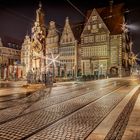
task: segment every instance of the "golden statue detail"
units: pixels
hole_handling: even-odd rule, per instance
[[[44,14],[42,9],[42,5],[40,1],[39,6],[39,7],[36,11],[36,23],[37,21],[40,25],[44,25]]]

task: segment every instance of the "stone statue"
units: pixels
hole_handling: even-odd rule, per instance
[[[44,14],[42,10],[42,5],[43,4],[39,3],[39,7],[36,11],[36,21],[39,22],[39,23],[44,25],[44,19],[43,21],[44,17]]]

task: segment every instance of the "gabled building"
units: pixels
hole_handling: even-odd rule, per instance
[[[110,48],[109,47],[109,36],[110,32],[100,16],[96,9],[93,9],[93,10],[88,19],[85,26],[83,31],[81,35],[81,64],[82,74],[85,75],[94,75],[98,76],[99,75],[106,75],[109,63],[109,52]]]
[[[130,38],[127,31],[126,33],[122,28],[125,22],[124,11],[124,5],[122,4],[114,5],[111,1],[110,6],[91,10],[88,11],[87,16],[88,20],[87,21],[82,34],[81,35],[81,51],[82,49],[81,56],[82,57],[81,64],[82,74],[85,75],[95,75],[99,77],[100,76],[122,76],[129,75],[131,63],[131,60],[130,55],[132,52],[130,45]]]
[[[46,54],[48,59],[47,60],[47,64],[48,64],[47,68],[49,72],[50,73],[54,75],[54,76],[58,76],[59,74],[58,75],[59,71],[58,73],[59,69],[59,64],[57,63],[51,63],[52,60],[58,57],[59,53],[59,37],[55,22],[54,21],[50,21],[48,31],[48,33],[46,37]]]
[[[97,78],[101,77],[114,76],[125,76],[130,74],[130,70],[132,63],[132,45],[130,36],[127,29],[125,25],[124,6],[125,5],[121,4],[113,5],[111,0],[110,6],[101,8],[94,9],[87,12],[87,17],[85,21],[77,24],[70,24],[69,19],[70,18],[66,18],[64,28],[61,34],[59,30],[54,21],[50,21],[48,28],[45,27],[44,15],[41,4],[36,12],[36,20],[32,29],[31,37],[26,36],[24,42],[22,46],[22,62],[25,67],[25,74],[26,78],[28,72],[33,72],[33,79],[42,80],[42,76],[44,73],[49,74],[53,76],[64,77],[76,77],[80,75],[93,75]]]
[[[58,32],[56,28],[55,22],[54,21],[50,21],[48,31],[48,33],[46,37],[46,42],[47,54],[52,54],[50,53],[57,54],[58,54],[59,41],[59,37]]]
[[[60,54],[59,61],[61,62],[60,65],[60,76],[65,77],[63,76],[68,77],[75,77],[77,74],[77,61],[78,63],[77,56],[78,56],[77,53],[78,48],[77,45],[77,40],[75,38],[69,22],[69,18],[67,17],[65,21],[65,23],[61,38],[60,39],[59,56]]]

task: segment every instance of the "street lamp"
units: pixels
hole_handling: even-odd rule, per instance
[[[53,78],[52,76],[52,81],[54,81],[55,75],[55,61],[56,60],[52,59],[52,63],[53,71],[53,76],[52,74]]]

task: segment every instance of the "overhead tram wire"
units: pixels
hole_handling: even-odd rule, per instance
[[[1,7],[6,10],[4,11],[20,19],[25,21],[32,27],[34,22],[36,21],[22,14],[18,13],[15,11],[9,8],[5,8],[5,7],[0,5],[0,7]],[[56,25],[60,26],[62,27],[57,29],[60,29],[56,31],[59,32],[61,31],[58,31],[63,29],[63,27],[59,24]],[[49,27],[45,25],[45,28],[48,29]]]
[[[7,12],[17,17],[23,19],[21,20],[25,19],[23,20],[27,22],[32,26],[34,25],[32,24],[36,21],[22,14],[18,13],[11,9],[7,8],[3,7],[5,6],[0,5],[0,7],[4,8],[6,11]],[[80,13],[80,15],[81,15],[85,18],[87,18],[87,16],[79,9],[71,2],[68,0],[66,0],[74,9]],[[60,26],[57,31],[57,32],[61,32],[63,30],[63,26],[60,25],[60,24],[56,24]],[[80,25],[85,25],[85,23],[77,23],[79,24],[72,25],[72,29],[73,28]],[[128,10],[128,9],[123,12],[124,13],[129,13],[135,10],[136,10],[136,8],[134,9]],[[116,15],[109,16],[102,18],[105,19],[112,18],[113,16],[117,16],[121,14],[114,14]],[[44,26],[46,27],[47,30],[48,28],[48,26]],[[30,24],[29,22],[30,20]]]
[[[6,12],[10,12],[9,13],[16,16],[17,17],[18,15],[18,17],[23,19],[27,21],[27,20],[31,22],[30,24],[32,25],[34,21],[35,22],[36,21],[22,14],[18,13],[11,9],[7,8],[5,8],[5,7],[0,5],[0,6],[6,10],[8,11]],[[71,6],[79,12],[82,16],[87,18],[87,16],[79,9],[71,2],[68,0],[66,0]],[[137,8],[129,10],[128,9],[123,12],[125,13],[130,13],[130,12],[135,10]],[[82,25],[81,23],[80,24],[76,24],[72,26],[74,27],[75,26]],[[104,19],[111,18],[111,16],[107,16],[109,17],[104,17]],[[58,25],[62,28],[59,28],[61,31],[63,28],[61,25],[57,24]],[[118,14],[114,14],[116,15],[112,15],[112,17],[115,16],[120,15]],[[48,28],[48,26],[44,26],[46,27],[47,30]],[[84,26],[85,23],[83,23]]]
[[[19,18],[23,18],[21,19],[25,21],[30,21],[31,22],[32,21],[33,23],[34,20],[18,12],[18,13],[13,10],[9,8],[7,8],[4,6],[0,5],[0,7],[4,9],[5,11],[6,12]]]
[[[14,10],[9,8],[7,8],[4,6],[0,5],[0,7],[4,9],[5,11],[6,12],[12,15],[13,15],[18,18],[22,20],[23,20],[29,24],[31,25],[29,26],[33,26],[33,23],[36,21],[32,19],[31,18],[20,13],[18,13]],[[59,29],[64,28],[61,26],[63,25],[57,24],[57,25],[62,28]],[[48,26],[45,25],[45,28],[48,29]]]
[[[136,8],[134,9],[128,10],[128,9],[123,12],[122,12],[118,14],[112,14],[114,15],[104,17],[103,19],[106,20],[113,17],[118,16],[122,14],[129,13],[135,10],[136,10]],[[85,25],[87,23],[83,22],[85,23],[78,23],[74,25],[72,25],[72,28],[75,28],[77,26],[78,27],[80,25]],[[57,30],[57,32],[61,32],[62,31],[58,31],[61,30],[63,30],[63,26],[62,28],[58,28],[59,30]]]
[[[69,0],[65,0],[77,11],[85,18],[87,18],[87,16],[78,8],[71,2]]]
[[[77,7],[71,2],[69,1],[71,0],[66,0],[75,10],[79,12],[82,16],[88,20],[87,16]],[[134,9],[129,10],[127,9],[122,13],[117,14],[109,16],[102,18],[105,19],[112,18],[112,17],[120,15],[125,13],[129,13],[139,8],[136,8]],[[83,25],[85,24],[84,22]],[[77,26],[76,24],[75,26]]]

